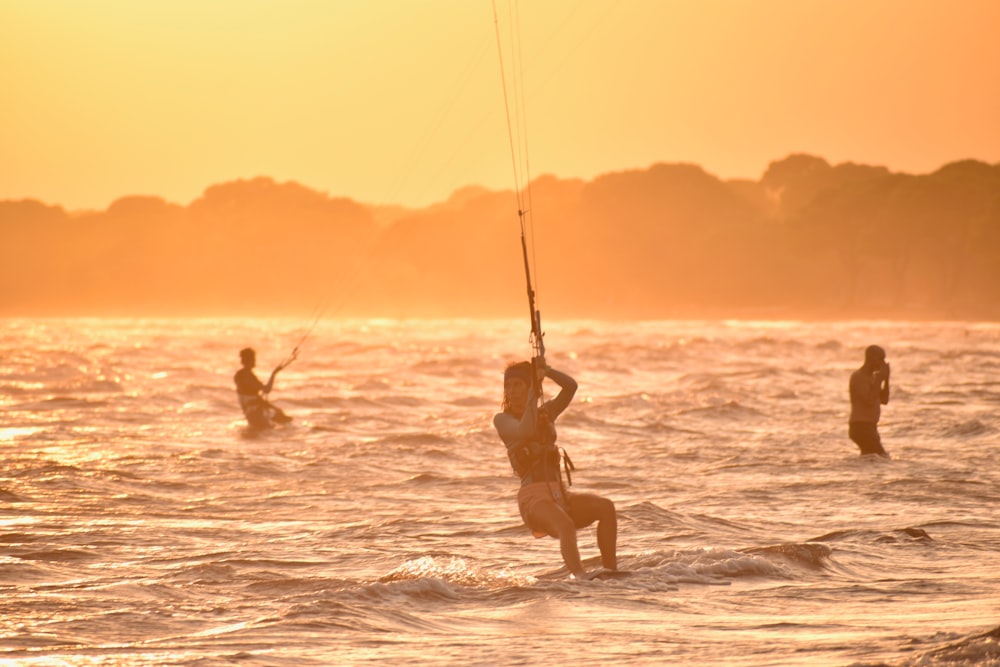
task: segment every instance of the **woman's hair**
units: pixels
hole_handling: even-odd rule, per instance
[[[532,366],[530,362],[526,361],[510,362],[505,369],[504,376],[505,383],[510,378],[515,378],[523,380],[527,385],[531,385]],[[507,394],[505,389],[502,401],[501,408],[503,412],[510,412],[510,406]]]

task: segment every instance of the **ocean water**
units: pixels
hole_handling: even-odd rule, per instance
[[[923,665],[946,666],[1000,664],[1000,471],[1000,325],[971,323],[629,322],[548,322],[549,362],[579,380],[578,397],[560,420],[560,441],[577,464],[573,489],[610,496],[618,507],[621,579],[581,582],[563,576],[557,541],[532,538],[516,514],[516,482],[491,423],[501,398],[503,365],[529,354],[526,323],[517,321],[319,321],[302,344],[299,360],[280,375],[271,398],[296,419],[291,425],[255,436],[246,432],[231,384],[242,346],[256,347],[262,379],[303,338],[312,322],[293,320],[0,320],[0,527],[0,663],[15,665]],[[860,456],[846,435],[848,377],[870,342],[885,346],[893,372],[893,394],[879,427],[892,460]],[[579,545],[589,567],[597,566],[593,529],[583,529]]]

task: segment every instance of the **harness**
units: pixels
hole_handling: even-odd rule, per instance
[[[567,488],[572,485],[571,473],[575,470],[575,466],[564,448],[556,446],[557,435],[552,421],[543,409],[539,413],[535,431],[535,438],[523,442],[509,449],[508,454],[514,472],[522,479],[530,475],[533,482],[548,481],[558,481],[562,484],[562,476],[565,475]]]
[[[258,395],[238,394],[239,403],[249,425],[255,428],[265,429],[271,427],[271,416],[268,402]]]

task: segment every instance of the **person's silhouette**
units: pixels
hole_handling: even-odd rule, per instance
[[[235,373],[234,380],[240,404],[249,425],[256,429],[266,429],[271,427],[275,424],[289,423],[293,419],[287,415],[279,408],[270,403],[265,397],[273,387],[277,373],[291,363],[291,359],[279,365],[273,370],[267,383],[262,383],[253,372],[256,362],[256,354],[252,348],[244,348],[240,353],[242,368]]]
[[[875,454],[888,458],[888,454],[883,447],[877,427],[880,417],[881,405],[889,403],[889,386],[890,368],[886,360],[885,350],[877,345],[866,347],[864,365],[851,374],[849,386],[851,409],[849,421],[849,437],[859,448],[862,455]]]

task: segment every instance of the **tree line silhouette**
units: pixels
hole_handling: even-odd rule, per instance
[[[885,168],[847,163],[834,166],[816,156],[794,155],[772,163],[759,180],[722,180],[691,164],[659,164],[643,169],[606,174],[589,181],[542,176],[531,183],[530,200],[538,293],[547,317],[680,318],[688,317],[997,319],[1000,315],[1000,166],[969,160],[950,163],[927,175],[896,174]],[[339,316],[422,317],[519,316],[527,307],[514,194],[470,187],[455,192],[448,201],[421,209],[371,206],[264,177],[213,185],[186,207],[148,196],[126,196],[99,212],[72,212],[34,200],[0,201],[0,315],[191,315],[302,314],[335,304]]]

